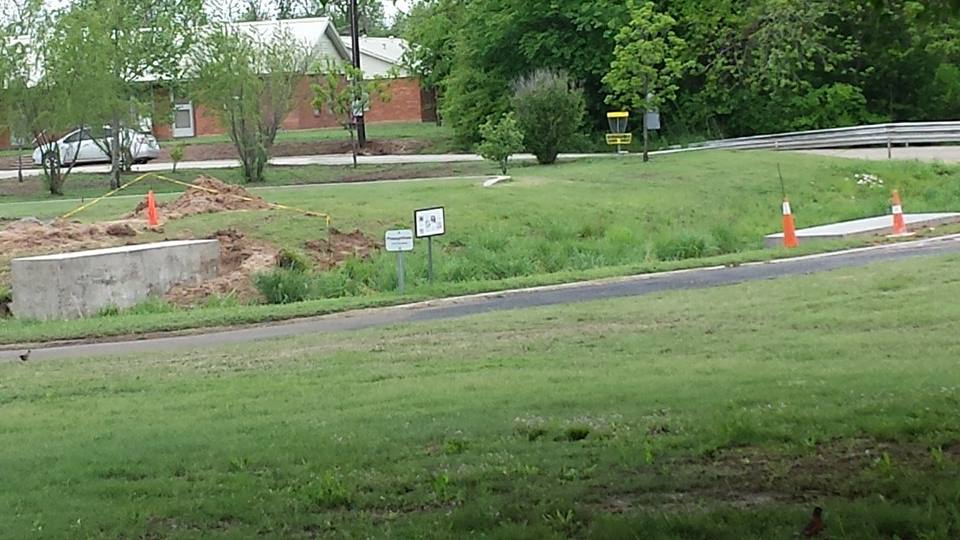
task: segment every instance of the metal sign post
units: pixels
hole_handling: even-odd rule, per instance
[[[433,273],[432,240],[432,235],[431,237],[427,237],[428,241],[428,281],[431,282],[433,281]]]
[[[407,251],[412,251],[414,246],[414,236],[413,231],[406,229],[401,230],[391,230],[386,232],[385,237],[385,248],[387,252],[397,252],[397,273],[399,294],[403,294],[405,286],[405,274],[403,260],[403,253]]]
[[[416,238],[428,238],[428,281],[433,282],[433,276],[432,237],[445,234],[445,215],[443,207],[434,207],[415,210],[414,215],[414,221]]]

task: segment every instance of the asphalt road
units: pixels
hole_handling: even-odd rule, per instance
[[[119,355],[142,352],[194,349],[302,335],[347,331],[405,323],[458,318],[476,314],[613,298],[640,296],[661,291],[703,288],[820,272],[906,258],[960,253],[960,234],[944,237],[824,254],[730,267],[715,267],[502,292],[439,300],[410,305],[343,313],[282,323],[197,334],[111,342],[55,346],[32,351],[31,361],[59,358]],[[0,350],[0,361],[16,361],[21,350]]]

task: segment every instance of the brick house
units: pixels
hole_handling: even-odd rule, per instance
[[[369,38],[365,36],[360,38],[361,68],[368,76],[384,75],[392,68],[400,69],[399,77],[389,82],[388,87],[391,98],[388,102],[373,102],[365,116],[367,122],[418,122],[431,119],[430,100],[422,91],[418,80],[402,68],[401,60],[405,49],[405,41],[398,38]],[[296,40],[315,47],[322,54],[349,62],[352,56],[348,38],[339,35],[328,18],[308,18],[291,20],[238,23],[237,27],[254,35],[269,36],[279,27],[290,33]],[[152,129],[159,139],[187,138],[196,136],[224,134],[225,128],[219,125],[215,117],[205,111],[203,105],[173,97],[173,124],[155,122]],[[294,108],[283,123],[283,129],[292,130],[334,127],[339,124],[329,111],[316,110],[313,105],[312,76],[307,76],[297,84]],[[165,95],[162,99],[171,99]]]

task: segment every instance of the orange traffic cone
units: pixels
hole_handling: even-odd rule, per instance
[[[154,227],[159,226],[159,217],[154,194],[152,190],[149,190],[147,197],[147,202],[148,222],[149,226]]]
[[[909,235],[903,214],[901,199],[898,191],[894,190],[892,194],[893,233],[894,236]]]
[[[798,246],[798,240],[796,235],[795,222],[789,202],[785,197],[782,206],[783,216],[783,226],[784,232],[783,243],[784,247],[790,248],[794,248]]]

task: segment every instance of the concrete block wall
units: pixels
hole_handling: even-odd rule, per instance
[[[106,307],[128,308],[153,296],[163,295],[176,285],[196,282],[216,277],[219,271],[220,248],[218,240],[188,240],[163,242],[16,259],[11,264],[13,301],[11,309],[15,317],[42,320],[72,319],[93,316]]]

